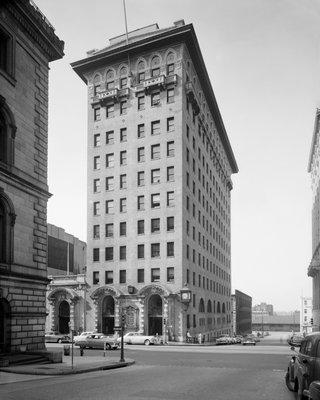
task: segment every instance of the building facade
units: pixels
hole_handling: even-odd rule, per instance
[[[52,224],[48,224],[48,279],[50,280],[47,292],[47,308],[46,331],[56,331],[62,333],[69,333],[71,330],[80,331],[86,330],[86,297],[87,293],[86,274],[86,243],[71,235],[65,232],[65,230]]]
[[[274,309],[272,304],[268,304],[264,302],[261,303],[252,307],[252,314],[256,314],[261,315],[262,313],[265,315],[273,315],[274,313]]]
[[[313,329],[313,312],[312,314],[313,306],[312,297],[301,297],[300,321],[300,331],[307,334],[307,333],[311,333]]]
[[[231,295],[232,315],[232,331],[233,335],[245,335],[252,332],[252,297],[238,290],[235,290],[235,294]]]
[[[43,349],[46,312],[47,260],[47,223],[46,219],[47,201],[50,196],[47,184],[47,131],[48,109],[48,80],[49,62],[62,58],[64,45],[54,33],[54,29],[33,2],[26,0],[12,0],[0,2],[0,353],[19,351],[22,347],[28,350]]]
[[[320,331],[320,184],[320,137],[320,110],[317,109],[315,118],[313,135],[308,166],[308,171],[311,175],[312,201],[312,257],[308,269],[308,276],[312,277],[313,285],[313,291],[312,295],[313,301],[313,331]]]
[[[257,331],[264,332],[269,331],[300,332],[300,311],[294,311],[294,312],[283,314],[266,315],[262,313],[263,314],[253,314],[252,319],[252,330]]]
[[[230,229],[231,175],[238,171],[192,24],[186,26],[182,19],[169,28],[161,29],[155,24],[111,39],[105,49],[88,51],[88,57],[72,64],[75,71],[88,86],[88,254],[87,263],[89,290],[92,311],[88,315],[88,328],[112,334],[115,325],[119,325],[121,313],[126,316],[126,329],[152,334],[168,335],[169,340],[184,340],[188,328],[192,334],[203,333],[207,340],[218,334],[231,332],[231,274]]]

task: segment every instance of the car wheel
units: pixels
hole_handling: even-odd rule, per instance
[[[298,390],[298,385],[296,379],[293,383],[290,379],[289,373],[288,370],[285,376],[285,382],[287,387],[290,391],[297,392]]]
[[[57,342],[58,343],[62,343],[62,339],[58,339]]]
[[[144,345],[150,345],[150,340],[146,339],[144,342]]]
[[[106,343],[106,350],[110,350],[111,348],[110,344],[108,343]]]

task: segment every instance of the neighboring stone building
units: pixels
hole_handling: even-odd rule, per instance
[[[43,349],[46,312],[45,301],[47,282],[47,223],[46,219],[47,201],[50,196],[47,184],[47,156],[48,82],[49,62],[59,59],[63,56],[64,43],[55,35],[54,30],[46,18],[32,2],[27,0],[0,1],[0,227],[0,352],[19,351],[21,345],[28,350]]]
[[[310,297],[301,297],[300,321],[300,331],[303,332],[307,333],[311,333],[313,329],[313,324],[312,303],[312,298]]]
[[[126,315],[126,329],[153,334],[168,334],[171,340],[184,340],[188,328],[192,335],[202,332],[207,340],[222,333],[231,333],[231,268],[230,233],[231,175],[238,170],[192,24],[186,26],[182,19],[169,28],[161,29],[155,24],[111,39],[107,48],[88,52],[88,57],[72,64],[75,71],[88,86],[88,280],[92,310],[89,314],[88,327],[112,334],[115,325],[119,325],[121,312]]]
[[[235,290],[235,294],[231,295],[232,315],[232,331],[234,335],[244,335],[252,332],[252,297],[238,290]]]
[[[48,223],[48,278],[50,281],[47,294],[47,309],[48,315],[46,321],[46,331],[57,331],[61,333],[69,333],[70,329],[78,331],[86,329],[86,293],[87,289],[86,278],[86,243],[81,241],[77,238],[65,232],[65,230],[54,225]]]
[[[320,180],[320,110],[317,108],[315,119],[313,135],[308,166],[308,171],[311,175],[312,199],[312,256],[308,271],[308,276],[312,277],[313,283],[313,331],[320,331],[320,184],[319,186]]]

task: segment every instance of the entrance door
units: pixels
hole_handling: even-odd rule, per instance
[[[10,337],[11,327],[10,329],[11,324],[10,307],[9,303],[4,299],[0,299],[0,353],[5,353],[10,351]]]
[[[70,307],[68,302],[64,300],[64,301],[61,302],[59,306],[59,331],[60,333],[65,334],[69,333],[70,312]]]
[[[162,317],[162,300],[160,296],[158,295],[153,295],[149,298],[148,307],[148,334],[151,335],[162,335],[162,328],[163,324]]]
[[[107,334],[113,334],[114,332],[114,309],[115,309],[113,297],[109,295],[104,298],[102,305],[102,333]]]

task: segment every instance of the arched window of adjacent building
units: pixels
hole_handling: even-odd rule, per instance
[[[199,311],[200,313],[204,313],[205,311],[204,302],[205,301],[201,298],[199,302]]]
[[[160,57],[158,56],[154,56],[151,61],[151,75],[152,77],[156,77],[160,75]]]
[[[128,81],[128,71],[127,67],[123,66],[120,70],[120,88],[123,88],[127,87]]]
[[[0,115],[0,161],[4,163],[6,163],[7,159],[7,153],[6,149],[7,145],[7,132],[5,120],[1,112]]]
[[[219,300],[217,303],[217,313],[221,313],[221,308]]]
[[[14,161],[14,141],[15,137],[16,129],[14,118],[12,113],[6,102],[4,97],[0,95],[0,163],[8,165],[13,165]]]
[[[173,52],[169,52],[167,56],[166,63],[166,69],[167,75],[173,75],[175,70],[175,56]]]
[[[101,89],[101,79],[100,75],[96,74],[93,80],[93,93],[95,97],[100,91]]]
[[[10,199],[6,196],[0,187],[0,263],[7,264],[11,264],[13,261],[13,232],[15,220],[15,215],[13,205]]]
[[[146,65],[145,61],[142,60],[138,62],[137,71],[138,69],[138,83],[140,83],[144,81],[145,79],[145,75]]]
[[[207,313],[212,313],[212,305],[211,300],[208,300],[207,307]]]
[[[106,89],[109,90],[114,88],[115,86],[115,74],[113,70],[108,70],[106,74]]]
[[[225,303],[222,303],[222,313],[225,314],[226,312]]]

